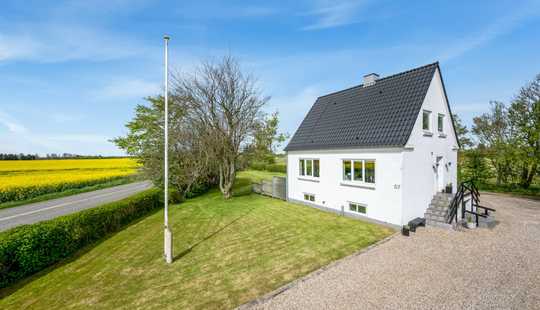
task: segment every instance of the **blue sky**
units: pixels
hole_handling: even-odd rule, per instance
[[[125,133],[124,124],[132,118],[135,105],[144,102],[143,97],[160,93],[162,80],[162,37],[165,32],[172,37],[170,48],[171,66],[177,70],[189,71],[201,61],[231,53],[239,59],[246,70],[257,76],[263,93],[272,97],[266,111],[280,111],[281,130],[293,134],[317,96],[359,84],[364,74],[374,72],[384,76],[439,60],[450,100],[454,111],[470,126],[472,117],[488,110],[490,100],[509,101],[520,87],[540,72],[540,1],[351,1],[160,1],[97,0],[93,1],[3,1],[0,5],[0,152],[105,154],[110,156],[123,154],[107,140]]]

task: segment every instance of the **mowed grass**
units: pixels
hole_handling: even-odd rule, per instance
[[[355,252],[392,234],[392,229],[323,212],[315,209],[249,193],[249,180],[243,172],[235,188],[240,195],[225,201],[219,192],[215,190],[170,208],[170,220],[174,236],[174,262],[168,266],[163,259],[163,211],[153,214],[82,252],[73,259],[48,270],[13,288],[0,292],[0,309],[38,308],[43,309],[84,309],[88,307],[110,309],[221,309],[234,307],[256,298],[335,260]]]
[[[255,182],[260,182],[263,180],[271,180],[273,176],[286,177],[286,174],[278,172],[273,172],[254,170],[246,170],[238,173],[238,177],[240,178],[252,180],[250,181]]]

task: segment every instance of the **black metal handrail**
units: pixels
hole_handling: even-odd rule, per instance
[[[458,210],[461,205],[461,215],[464,219],[466,212],[475,216],[476,223],[478,226],[479,217],[485,217],[489,216],[489,211],[495,211],[495,209],[490,208],[479,205],[480,199],[480,194],[477,187],[472,180],[461,182],[461,184],[458,187],[457,193],[453,198],[450,204],[448,216],[447,221],[450,225],[455,220],[457,224],[458,218]],[[470,196],[471,203],[471,210],[466,210],[466,203],[469,201],[464,199]],[[480,208],[484,210],[483,214],[473,211],[473,208]]]

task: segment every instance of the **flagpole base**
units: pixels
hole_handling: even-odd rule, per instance
[[[172,256],[173,252],[172,243],[172,232],[167,226],[164,231],[164,256],[165,260],[168,264],[172,263]]]

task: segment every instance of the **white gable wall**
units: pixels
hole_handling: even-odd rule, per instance
[[[340,211],[342,207],[347,211],[349,202],[359,203],[367,206],[367,217],[377,220],[397,225],[401,224],[401,201],[402,197],[400,188],[402,163],[402,149],[377,149],[367,150],[354,149],[350,150],[293,151],[287,152],[287,182],[288,200],[310,203],[304,200],[304,193],[315,195],[315,205]],[[376,163],[375,174],[375,185],[371,188],[367,186],[349,186],[343,179],[342,159],[375,159]],[[320,177],[311,179],[299,175],[299,162],[301,158],[320,159]]]
[[[457,185],[457,149],[458,145],[452,125],[451,118],[446,101],[439,69],[437,69],[429,88],[410,137],[403,155],[402,197],[403,203],[403,212],[402,225],[417,217],[424,217],[424,213],[434,195],[438,189],[436,183],[436,168],[433,167],[438,156],[443,157],[442,168],[443,179],[442,184],[452,183],[454,193]],[[432,136],[426,135],[422,127],[422,116],[423,110],[431,110],[431,128]],[[439,113],[444,114],[444,133],[447,137],[441,137],[437,131],[437,117]]]

